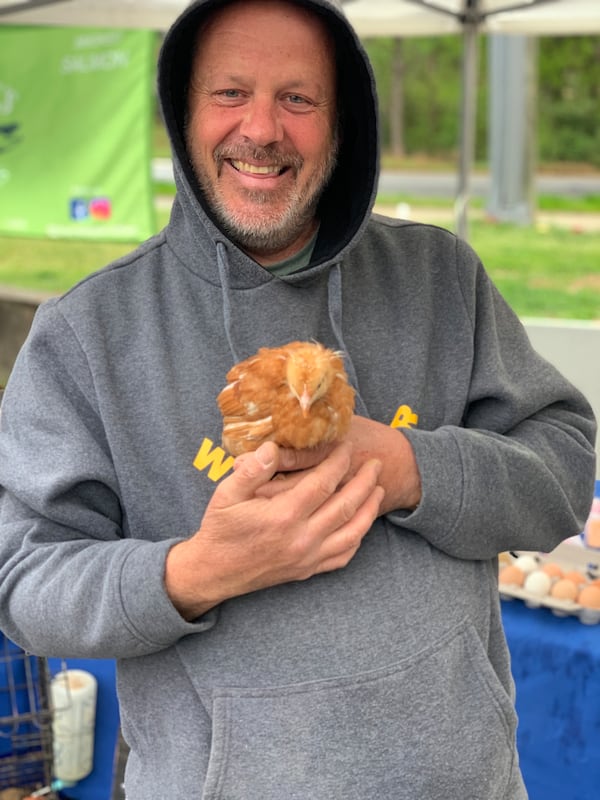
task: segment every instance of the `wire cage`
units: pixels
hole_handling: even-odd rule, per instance
[[[49,670],[46,660],[28,654],[0,633],[0,790],[11,788],[27,790],[30,794],[52,785],[53,759],[52,717],[49,695]],[[44,792],[44,798],[57,798],[56,794]]]

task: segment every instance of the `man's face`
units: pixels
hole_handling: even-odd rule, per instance
[[[315,212],[318,200],[335,166],[337,147],[336,122],[336,84],[333,44],[321,22],[309,12],[280,0],[245,0],[229,6],[217,13],[203,30],[193,64],[186,135],[187,146],[199,183],[216,219],[232,239],[263,263],[272,263],[293,254],[309,241],[316,228]]]

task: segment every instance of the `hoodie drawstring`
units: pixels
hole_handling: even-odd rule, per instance
[[[328,312],[334,336],[344,357],[344,363],[349,380],[356,392],[356,411],[363,416],[369,416],[366,406],[359,392],[358,380],[355,368],[343,338],[342,323],[343,300],[342,293],[342,272],[340,263],[336,263],[329,271],[328,282]]]
[[[235,346],[233,338],[233,327],[229,280],[229,268],[227,262],[227,248],[222,242],[216,241],[216,247],[217,263],[222,291],[222,298],[224,325],[228,344],[233,358],[233,363],[239,362],[242,357]]]

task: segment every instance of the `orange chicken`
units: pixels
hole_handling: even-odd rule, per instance
[[[286,448],[303,449],[343,439],[349,428],[354,409],[354,390],[348,383],[341,353],[327,348],[318,343],[295,341],[280,347],[259,349],[257,354],[235,365],[227,374],[227,384],[218,395],[217,402],[223,417],[222,444],[234,456],[257,449],[264,441],[273,441]]]

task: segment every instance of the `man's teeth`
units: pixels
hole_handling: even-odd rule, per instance
[[[278,175],[281,171],[281,167],[277,166],[259,166],[239,161],[232,160],[231,162],[235,169],[239,171],[254,174],[268,175],[269,174]]]

